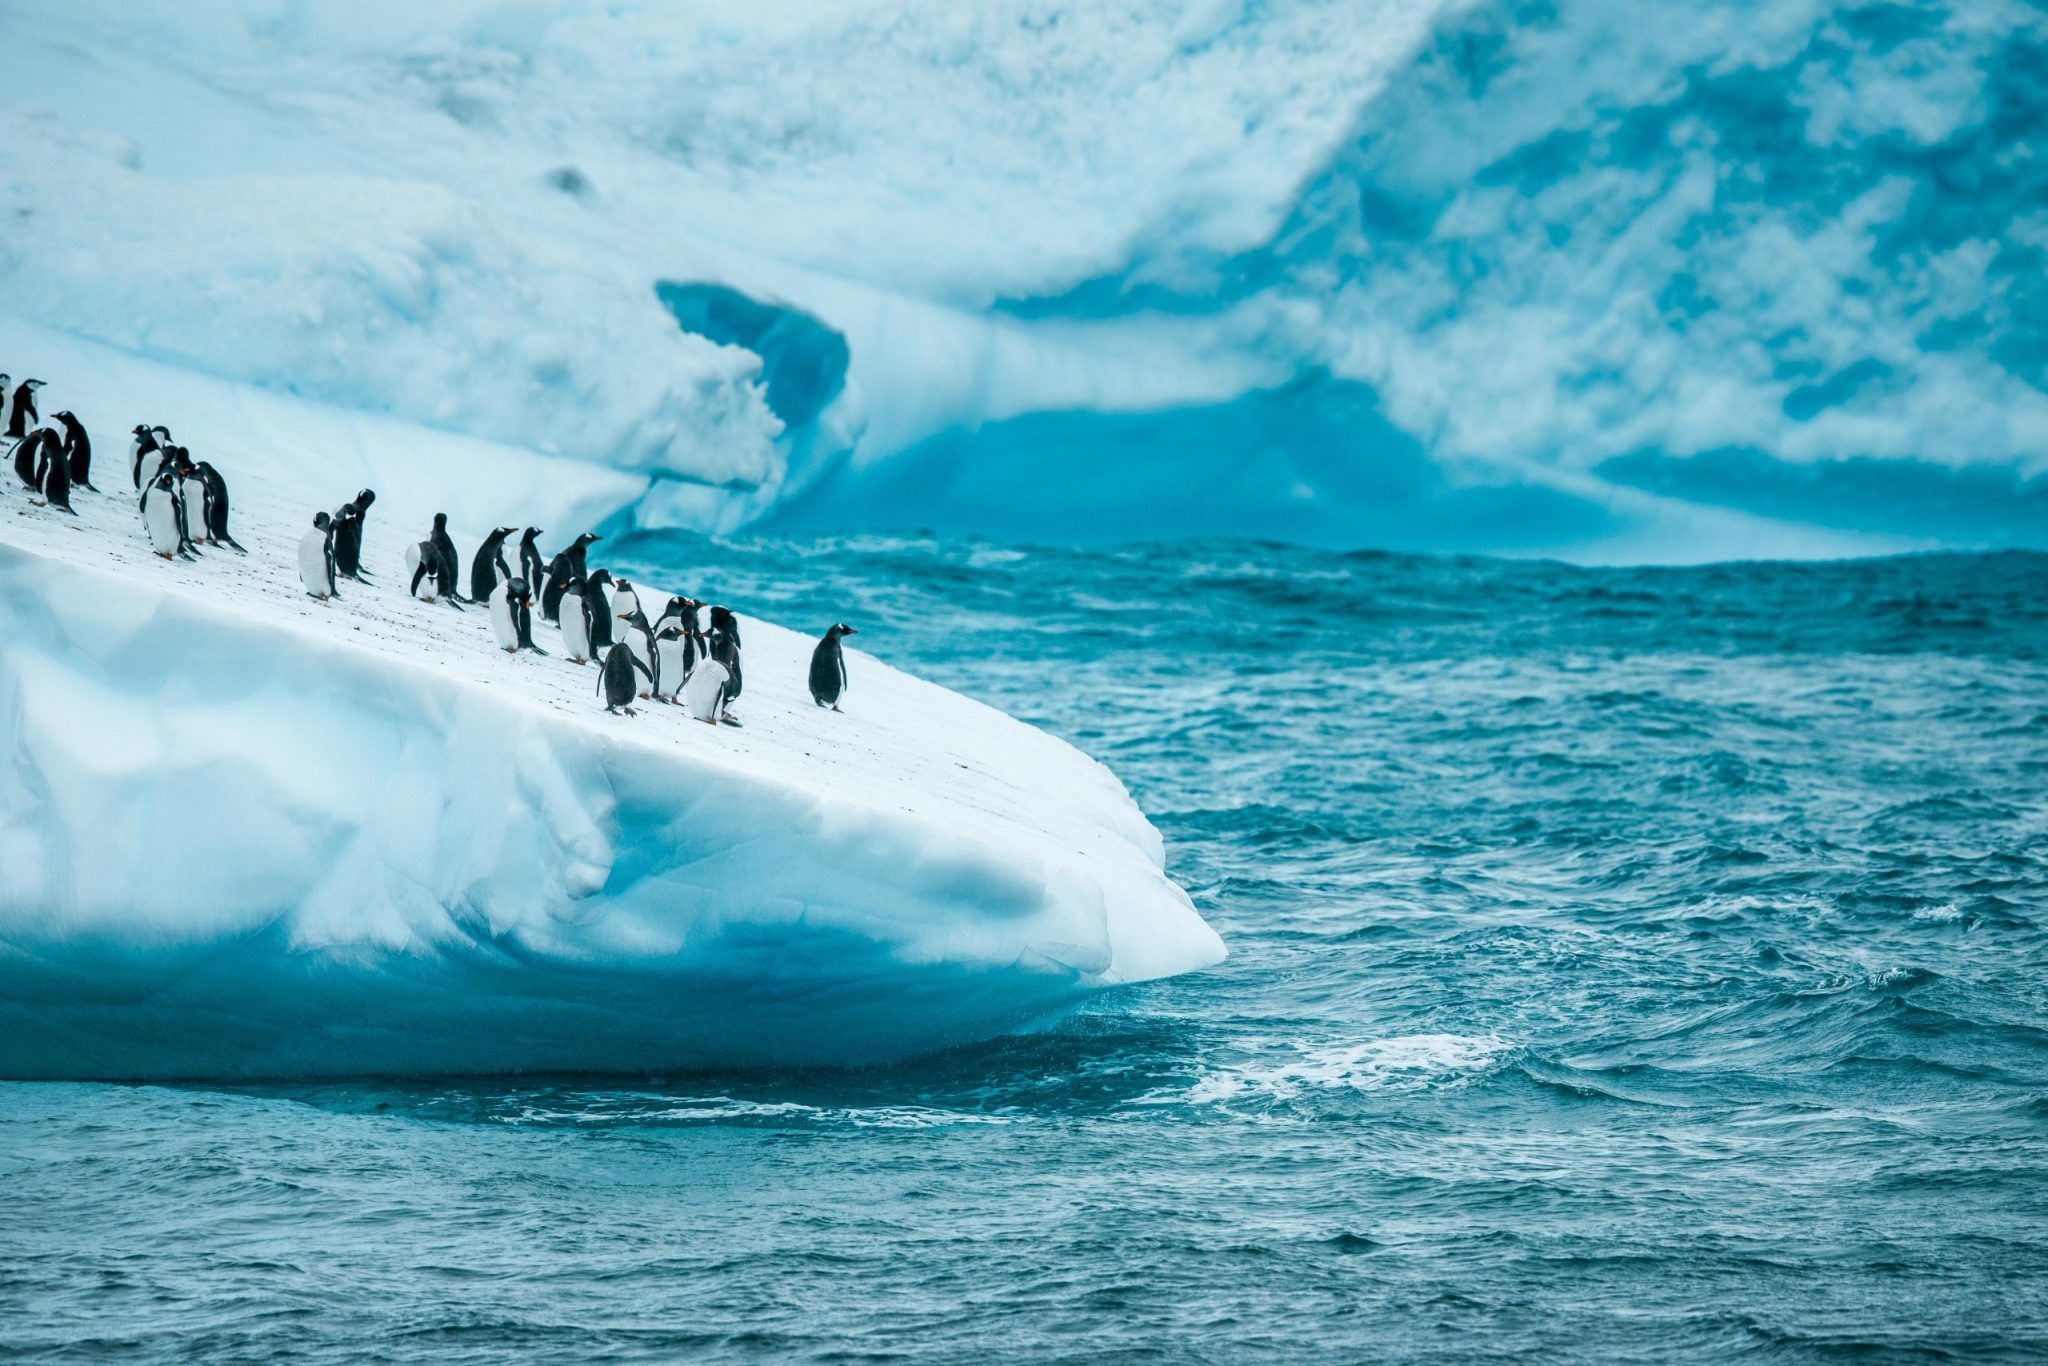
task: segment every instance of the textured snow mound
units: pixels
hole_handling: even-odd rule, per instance
[[[625,476],[187,377],[51,334],[0,326],[6,355],[32,354],[99,439],[99,495],[77,494],[77,520],[0,492],[0,1077],[72,1078],[643,1069],[700,1065],[876,1062],[1054,1018],[1096,989],[1199,968],[1222,957],[1221,944],[1162,871],[1159,838],[1109,771],[1044,733],[852,651],[846,714],[815,709],[804,688],[812,637],[746,618],[745,730],[697,725],[670,707],[608,718],[594,696],[595,669],[493,648],[486,614],[412,602],[397,579],[401,550],[446,498],[466,557],[468,507],[503,525],[528,509],[554,544],[643,488]],[[137,419],[160,420],[229,475],[244,558],[212,550],[195,566],[151,557],[125,485],[123,431]],[[364,548],[383,583],[316,604],[298,586],[294,547],[312,511],[339,503],[370,476],[380,489]]]

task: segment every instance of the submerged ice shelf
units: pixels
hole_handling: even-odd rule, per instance
[[[594,697],[595,669],[494,649],[485,613],[414,603],[398,581],[400,551],[444,501],[459,532],[501,518],[545,525],[550,546],[639,491],[617,474],[205,381],[34,329],[0,326],[0,345],[36,363],[98,438],[97,494],[77,494],[77,520],[0,492],[0,738],[9,772],[0,790],[0,1076],[77,1078],[652,1069],[698,1065],[872,1062],[977,1039],[1057,1016],[1097,989],[1192,970],[1221,959],[1222,944],[1162,870],[1159,838],[1112,773],[1054,737],[859,654],[844,715],[814,709],[803,687],[811,637],[746,617],[745,730],[705,727],[668,708],[609,718]],[[216,550],[192,566],[150,556],[127,487],[124,432],[137,420],[161,421],[230,478],[244,558]],[[381,583],[320,605],[300,590],[292,551],[304,522],[368,482],[380,489],[364,550]]]

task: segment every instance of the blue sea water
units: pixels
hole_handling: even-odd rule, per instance
[[[1112,764],[1165,834],[1171,868],[1233,950],[1218,970],[1113,996],[1056,1029],[874,1072],[400,1081],[251,1086],[0,1085],[0,1356],[341,1360],[1067,1358],[1198,1360],[2042,1358],[2048,1335],[2048,557],[2015,554],[1642,570],[1316,551],[1228,541],[1087,551],[899,538],[792,541],[638,537],[617,552],[635,578],[690,585],[793,624],[852,619],[875,652],[1049,727]]]

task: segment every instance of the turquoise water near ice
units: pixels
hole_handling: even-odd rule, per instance
[[[1055,1030],[877,1071],[208,1087],[0,1085],[0,1354],[105,1359],[296,1355],[327,1360],[1027,1358],[1213,1360],[2036,1358],[2048,1344],[2048,557],[2014,554],[1645,570],[1314,551],[1240,542],[1064,551],[961,540],[721,541],[663,535],[625,541],[612,564],[803,626],[848,618],[875,652],[1055,730],[1113,765],[1166,836],[1170,867],[1233,950],[1217,970],[1112,996]]]

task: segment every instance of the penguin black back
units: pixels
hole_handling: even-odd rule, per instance
[[[518,574],[527,581],[530,591],[537,593],[544,591],[544,577],[545,569],[536,545],[537,537],[542,534],[540,529],[530,527],[525,529],[518,546]]]
[[[605,656],[600,672],[598,689],[605,699],[607,712],[614,712],[623,708],[627,715],[635,714],[630,704],[637,690],[636,675],[646,671],[626,644],[622,642],[611,646]]]
[[[92,453],[90,439],[81,422],[69,410],[56,413],[54,418],[65,430],[64,450],[68,461],[68,474],[72,485],[97,492],[90,479]]]
[[[478,601],[488,601],[501,575],[508,579],[512,577],[504,558],[503,541],[516,528],[496,528],[487,536],[473,559],[471,568],[470,597]]]
[[[844,660],[842,642],[844,636],[858,633],[856,629],[844,623],[838,623],[830,627],[814,649],[809,672],[809,687],[815,703],[838,710],[837,703],[848,682]]]
[[[608,571],[600,569],[584,578],[582,593],[590,615],[590,643],[592,651],[610,646],[616,637],[613,627],[614,616],[611,609],[608,587],[612,579]]]
[[[437,512],[434,517],[432,531],[428,540],[435,552],[438,567],[436,571],[437,582],[443,595],[452,599],[458,597],[460,580],[460,558],[446,529],[447,515],[443,512]]]
[[[205,516],[207,533],[214,540],[227,545],[239,553],[247,553],[229,533],[228,524],[230,507],[228,490],[224,477],[208,462],[197,462],[194,468],[206,490]]]
[[[60,447],[54,434],[47,429],[38,429],[44,439],[40,444],[37,469],[39,491],[47,504],[76,516],[69,502],[70,486],[68,459]]]

